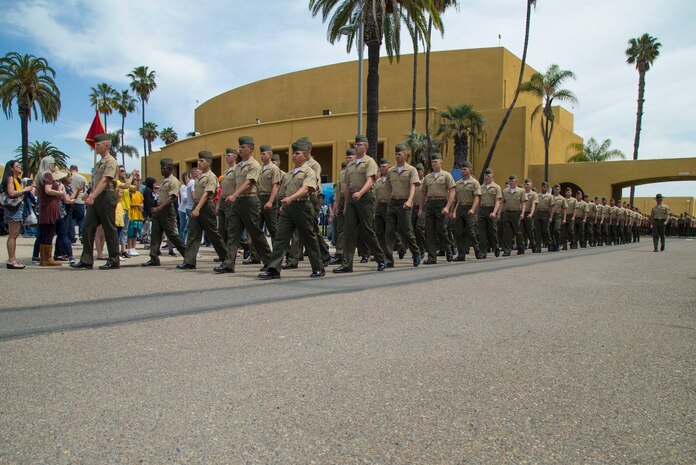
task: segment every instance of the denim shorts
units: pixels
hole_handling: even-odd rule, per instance
[[[24,218],[25,205],[22,202],[17,210],[6,209],[8,208],[4,209],[4,223],[6,224],[10,221],[15,221],[22,222]]]

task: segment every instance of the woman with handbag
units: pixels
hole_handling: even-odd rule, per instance
[[[24,194],[31,190],[32,186],[23,186],[21,181],[22,177],[22,168],[20,163],[14,159],[6,163],[0,187],[0,196],[2,200],[4,210],[4,221],[8,227],[8,237],[7,242],[8,260],[6,264],[7,269],[24,269],[25,265],[18,263],[16,259],[16,240],[19,235],[24,213]]]

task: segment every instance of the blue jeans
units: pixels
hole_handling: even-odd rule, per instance
[[[189,219],[190,211],[183,212],[178,210],[178,232],[179,236],[183,242],[186,243],[187,235],[188,223]]]
[[[69,236],[69,228],[72,218],[68,216],[58,220],[56,224],[56,245],[54,255],[58,256],[64,255],[73,258],[72,245]]]

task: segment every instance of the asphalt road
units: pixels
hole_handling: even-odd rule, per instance
[[[0,271],[4,290],[0,321],[0,463],[271,463],[400,464],[601,463],[690,464],[696,462],[696,380],[694,366],[696,323],[696,241],[669,241],[667,252],[654,254],[649,241],[631,245],[412,268],[408,257],[393,270],[374,272],[375,264],[361,265],[353,275],[310,279],[308,265],[285,273],[280,281],[260,282],[254,279],[259,267],[239,266],[235,275],[215,276],[209,249],[195,272],[174,270],[180,259],[167,258],[159,270],[138,267],[145,257],[130,259],[118,273],[30,267],[22,272]]]

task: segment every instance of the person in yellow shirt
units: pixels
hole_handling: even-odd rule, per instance
[[[124,208],[121,199],[123,195],[123,191],[117,188],[116,191],[117,196],[117,200],[115,210],[115,224],[117,231],[118,236],[120,237],[124,228]],[[119,260],[124,262],[125,258],[123,256],[119,255]]]
[[[143,212],[144,204],[144,198],[142,194],[139,190],[136,190],[130,194],[130,205],[127,246],[127,254],[132,257],[140,255],[136,250],[136,242],[141,232],[144,220]]]

